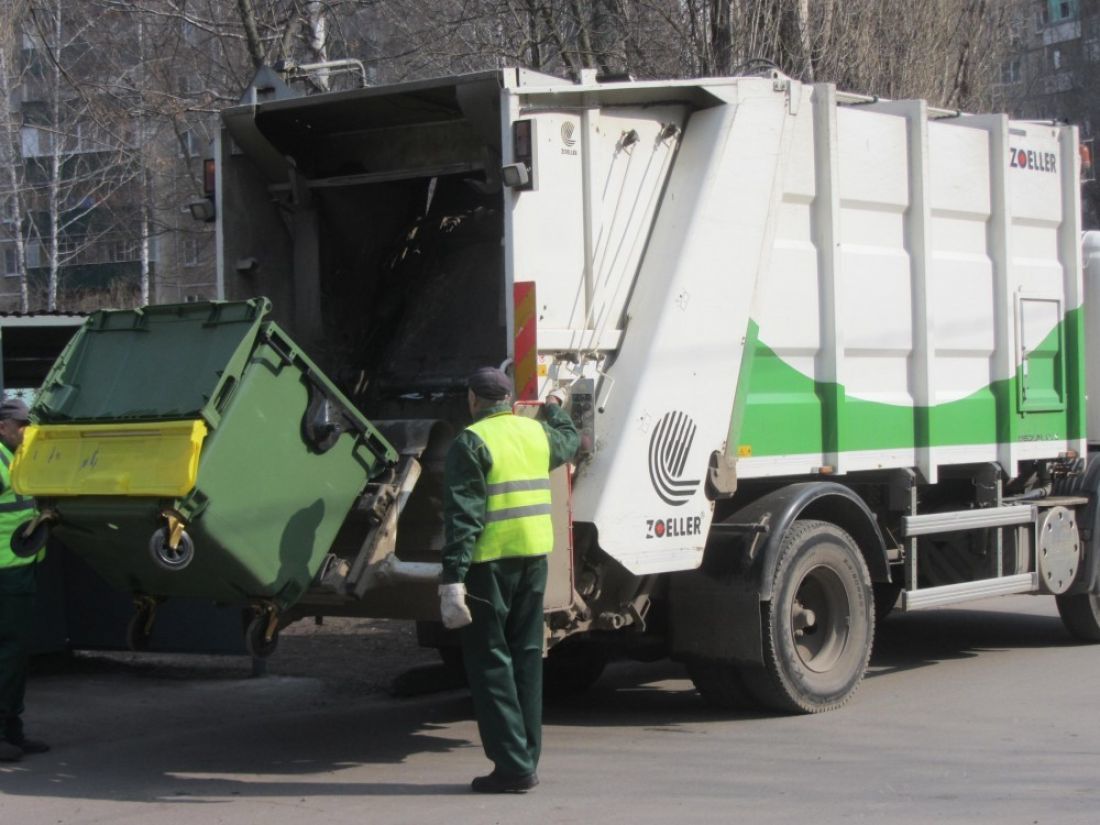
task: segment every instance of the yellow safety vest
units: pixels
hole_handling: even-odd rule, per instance
[[[508,557],[538,556],[551,553],[554,541],[549,474],[550,446],[542,425],[536,420],[502,412],[483,419],[468,427],[483,441],[491,456],[492,465],[486,479],[488,493],[484,528],[475,545],[472,564]]]
[[[9,569],[27,565],[42,559],[45,553],[44,549],[34,556],[25,558],[17,556],[11,551],[10,539],[15,530],[26,521],[34,517],[35,511],[34,499],[16,494],[11,485],[10,468],[13,458],[11,451],[0,443],[0,483],[3,487],[0,491],[0,569]]]

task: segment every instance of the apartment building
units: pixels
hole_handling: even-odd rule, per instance
[[[1093,173],[1094,141],[1100,128],[1100,96],[1094,81],[1100,71],[1100,0],[1017,0],[1018,8],[1008,35],[1013,48],[1001,67],[999,93],[1003,107],[1019,118],[1066,121],[1079,125],[1082,142],[1082,200],[1085,228],[1100,228],[1100,192]]]

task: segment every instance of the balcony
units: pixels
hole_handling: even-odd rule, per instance
[[[1074,88],[1076,84],[1076,78],[1074,74],[1070,72],[1062,72],[1042,78],[1042,83],[1043,93],[1048,95],[1066,92]]]
[[[1043,46],[1050,46],[1081,38],[1081,28],[1079,20],[1072,20],[1048,26],[1043,31]]]

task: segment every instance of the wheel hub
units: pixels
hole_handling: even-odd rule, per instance
[[[792,625],[795,637],[800,638],[807,633],[812,633],[816,628],[816,616],[814,612],[796,600],[792,616]]]
[[[1074,514],[1064,506],[1054,506],[1042,514],[1037,532],[1038,567],[1042,584],[1048,592],[1056,595],[1065,593],[1075,581],[1080,561],[1080,540]]]
[[[821,673],[827,672],[834,666],[846,647],[851,617],[848,597],[842,580],[829,567],[819,566],[808,571],[798,586],[791,610],[791,629],[796,651],[803,664],[809,669]]]

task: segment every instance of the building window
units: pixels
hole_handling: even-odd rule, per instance
[[[59,238],[57,242],[57,254],[59,259],[59,263],[65,264],[68,259],[73,257],[80,249],[82,245],[82,240],[74,237],[66,237],[64,238]]]
[[[131,239],[119,238],[109,239],[104,245],[102,253],[103,261],[107,263],[122,263],[140,260],[140,251],[139,244]]]
[[[41,128],[34,126],[24,126],[21,130],[22,152],[25,157],[46,157],[52,155],[55,147],[54,132],[46,128]]]
[[[1076,17],[1076,3],[1072,0],[1057,0],[1051,3],[1050,9],[1051,13],[1051,18],[1053,22],[1059,22]]]
[[[1100,39],[1095,38],[1085,41],[1084,47],[1085,57],[1088,62],[1100,62]]]
[[[1021,79],[1021,59],[1017,57],[1003,62],[1001,66],[1001,84],[1012,84],[1019,83]]]
[[[1050,54],[1050,60],[1052,69],[1056,72],[1060,71],[1063,67],[1062,53],[1060,48],[1052,48]]]
[[[189,159],[201,157],[203,146],[203,138],[192,129],[186,129],[179,134],[179,145],[180,147],[179,156],[185,158]]]
[[[1009,39],[1011,44],[1017,47],[1024,45],[1027,26],[1027,19],[1026,12],[1017,12],[1010,18],[1009,35]]]
[[[1042,31],[1049,23],[1049,10],[1047,0],[1039,0],[1035,13],[1035,28],[1037,32]]]
[[[3,252],[3,275],[6,277],[15,277],[19,275],[18,256],[18,249],[14,246],[5,246]]]
[[[179,157],[195,157],[198,153],[195,151],[197,142],[195,139],[195,132],[188,129],[179,133]]]
[[[192,237],[185,237],[181,243],[181,262],[183,266],[189,268],[198,266],[200,262],[200,258],[199,239]]]

